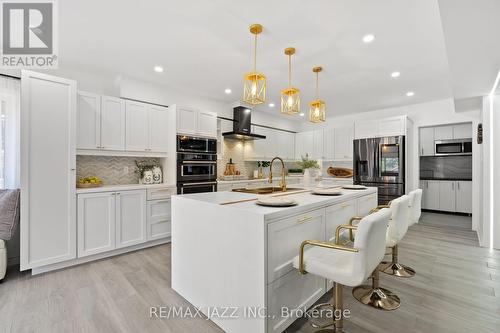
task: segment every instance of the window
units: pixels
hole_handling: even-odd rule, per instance
[[[20,80],[4,76],[0,76],[0,188],[18,188],[20,184],[19,178],[20,172],[20,140],[19,136],[20,132]]]

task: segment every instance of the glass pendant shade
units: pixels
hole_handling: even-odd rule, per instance
[[[255,105],[265,103],[266,97],[266,77],[262,73],[252,72],[245,74],[244,79],[244,101],[250,104]]]
[[[243,101],[249,104],[255,105],[265,103],[266,97],[266,78],[264,74],[257,72],[256,68],[257,54],[257,36],[261,33],[263,29],[262,25],[258,24],[254,24],[250,26],[250,31],[254,36],[254,65],[253,72],[248,73],[244,75],[244,86]]]
[[[290,47],[285,49],[285,55],[287,55],[289,59],[288,64],[288,73],[289,75],[288,88],[281,90],[281,113],[285,114],[292,115],[300,113],[300,90],[291,86],[291,57],[295,52],[295,48]]]
[[[291,115],[295,114],[300,113],[300,90],[296,88],[290,87],[282,90],[281,95],[281,113]]]
[[[316,123],[325,122],[326,118],[326,103],[318,98],[319,92],[319,74],[322,70],[322,67],[313,67],[313,71],[316,75],[316,100],[312,101],[309,105],[309,122]]]
[[[309,121],[313,123],[317,123],[324,122],[326,119],[326,105],[324,101],[318,99],[314,101],[309,104],[310,108],[309,109]]]

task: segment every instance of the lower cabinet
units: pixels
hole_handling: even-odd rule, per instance
[[[350,201],[331,206],[326,208],[326,241],[334,242],[336,229],[339,225],[348,224],[349,220],[353,217],[357,215],[356,206],[355,201]]]
[[[78,242],[77,257],[83,257],[109,251],[115,249],[115,240],[116,192],[104,192],[102,193],[82,194],[78,195],[77,238]]]
[[[167,199],[150,201],[147,202],[147,240],[153,240],[166,237],[171,235],[171,198]]]
[[[116,215],[116,248],[120,248],[138,244],[146,241],[146,190],[132,190],[128,191],[116,192]]]
[[[173,190],[169,189],[159,188],[144,190],[130,190],[115,192],[102,192],[78,194],[77,236],[78,242],[78,257],[84,257],[167,237],[171,235],[171,211],[170,196]]]
[[[435,210],[449,212],[455,212],[471,214],[472,212],[472,181],[451,181],[429,180],[422,180],[420,183],[420,187],[423,191],[422,196],[422,209]]]
[[[361,197],[357,200],[357,216],[365,216],[369,214],[372,209],[377,207],[378,203],[378,201],[377,194],[371,194],[373,195],[369,195]]]

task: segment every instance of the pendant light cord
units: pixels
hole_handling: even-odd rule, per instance
[[[318,101],[319,97],[319,74],[317,71],[316,76],[316,98]]]
[[[257,34],[255,34],[254,41],[254,72],[256,72],[256,67],[257,51]]]
[[[291,55],[289,55],[289,67],[288,65],[289,69],[289,88],[291,88]]]

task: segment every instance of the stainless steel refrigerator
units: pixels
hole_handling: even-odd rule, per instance
[[[354,183],[367,186],[378,187],[378,198],[379,204],[386,204],[393,199],[405,194],[405,136],[395,136],[389,137],[362,139],[354,140],[354,155],[353,159],[354,179]]]

